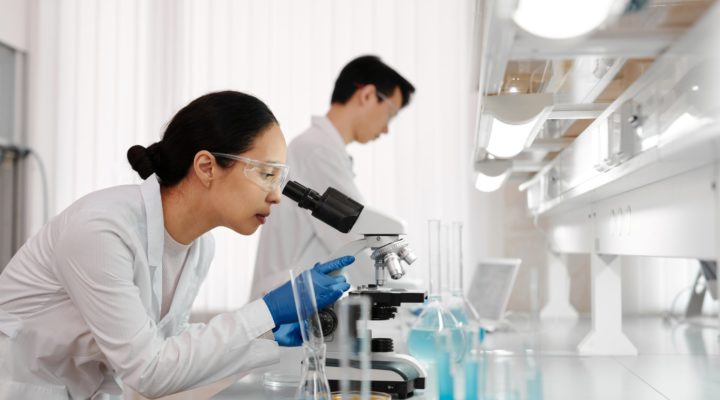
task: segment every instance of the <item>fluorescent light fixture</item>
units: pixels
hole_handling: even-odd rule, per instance
[[[499,189],[506,182],[510,175],[510,170],[503,174],[498,176],[488,176],[480,172],[478,173],[475,184],[476,189],[483,192],[493,192]]]
[[[708,123],[712,122],[712,118],[699,118],[687,112],[684,112],[672,122],[662,134],[658,138],[658,146],[663,146],[675,140],[684,135],[689,135],[694,133]]]
[[[554,39],[566,39],[584,35],[594,30],[606,21],[611,14],[616,14],[624,8],[628,0],[593,0],[589,1],[573,0],[518,0],[518,5],[512,17],[515,23],[525,31],[539,37]]]
[[[508,179],[512,172],[512,161],[508,160],[489,159],[485,159],[475,163],[475,168],[478,173],[476,179],[475,186],[477,190],[484,192],[492,192],[498,190]]]
[[[532,143],[551,111],[554,100],[553,94],[524,94],[520,95],[483,96],[483,112],[482,116],[485,120],[481,127],[488,131],[484,133],[487,152],[498,158],[511,158],[515,156]]]

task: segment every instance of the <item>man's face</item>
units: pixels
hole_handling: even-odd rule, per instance
[[[361,120],[355,135],[355,140],[360,143],[366,143],[378,138],[383,134],[388,132],[388,126],[391,119],[399,112],[402,101],[402,94],[399,88],[395,87],[391,96],[384,96],[381,92],[376,92],[369,104],[367,112]]]

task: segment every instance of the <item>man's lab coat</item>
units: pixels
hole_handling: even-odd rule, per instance
[[[103,399],[121,395],[121,382],[147,397],[155,397],[201,386],[278,360],[277,342],[255,338],[275,327],[268,309],[262,300],[255,301],[236,311],[220,314],[207,324],[188,324],[191,306],[205,277],[214,252],[214,242],[210,234],[203,235],[192,244],[168,313],[160,320],[164,227],[160,188],[154,174],[141,185],[120,186],[93,193],[77,201],[48,224],[22,247],[0,275],[0,400]]]
[[[251,298],[257,298],[289,279],[288,269],[301,271],[310,268],[317,262],[328,261],[341,247],[357,237],[340,232],[311,216],[309,211],[298,207],[297,203],[284,196],[279,205],[272,207],[271,214],[261,231],[253,279]],[[363,203],[362,197],[354,181],[353,163],[340,134],[327,117],[312,117],[312,126],[289,143],[287,162],[290,167],[289,178],[321,194],[329,187],[333,187],[356,201]],[[368,257],[358,257],[357,262],[344,269],[350,283],[355,286],[375,282],[375,272]]]

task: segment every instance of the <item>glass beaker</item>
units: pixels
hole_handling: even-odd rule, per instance
[[[330,388],[325,371],[326,346],[323,336],[317,308],[311,272],[307,270],[295,277],[293,271],[289,270],[294,299],[303,342],[303,348],[305,355],[302,366],[301,380],[296,392],[296,399],[305,400],[329,400],[331,396]]]
[[[452,314],[441,302],[442,277],[441,264],[441,242],[441,221],[431,219],[428,223],[428,247],[429,251],[428,266],[429,299],[427,304],[411,328],[408,337],[408,349],[411,355],[427,363],[435,363],[438,349],[436,349],[437,337],[444,329],[449,331],[455,361],[461,361],[465,351],[465,338],[462,326]]]

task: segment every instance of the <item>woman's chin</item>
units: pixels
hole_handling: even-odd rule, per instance
[[[256,223],[252,224],[239,224],[232,226],[227,227],[239,234],[247,236],[251,235],[257,231],[260,225],[259,223]]]

